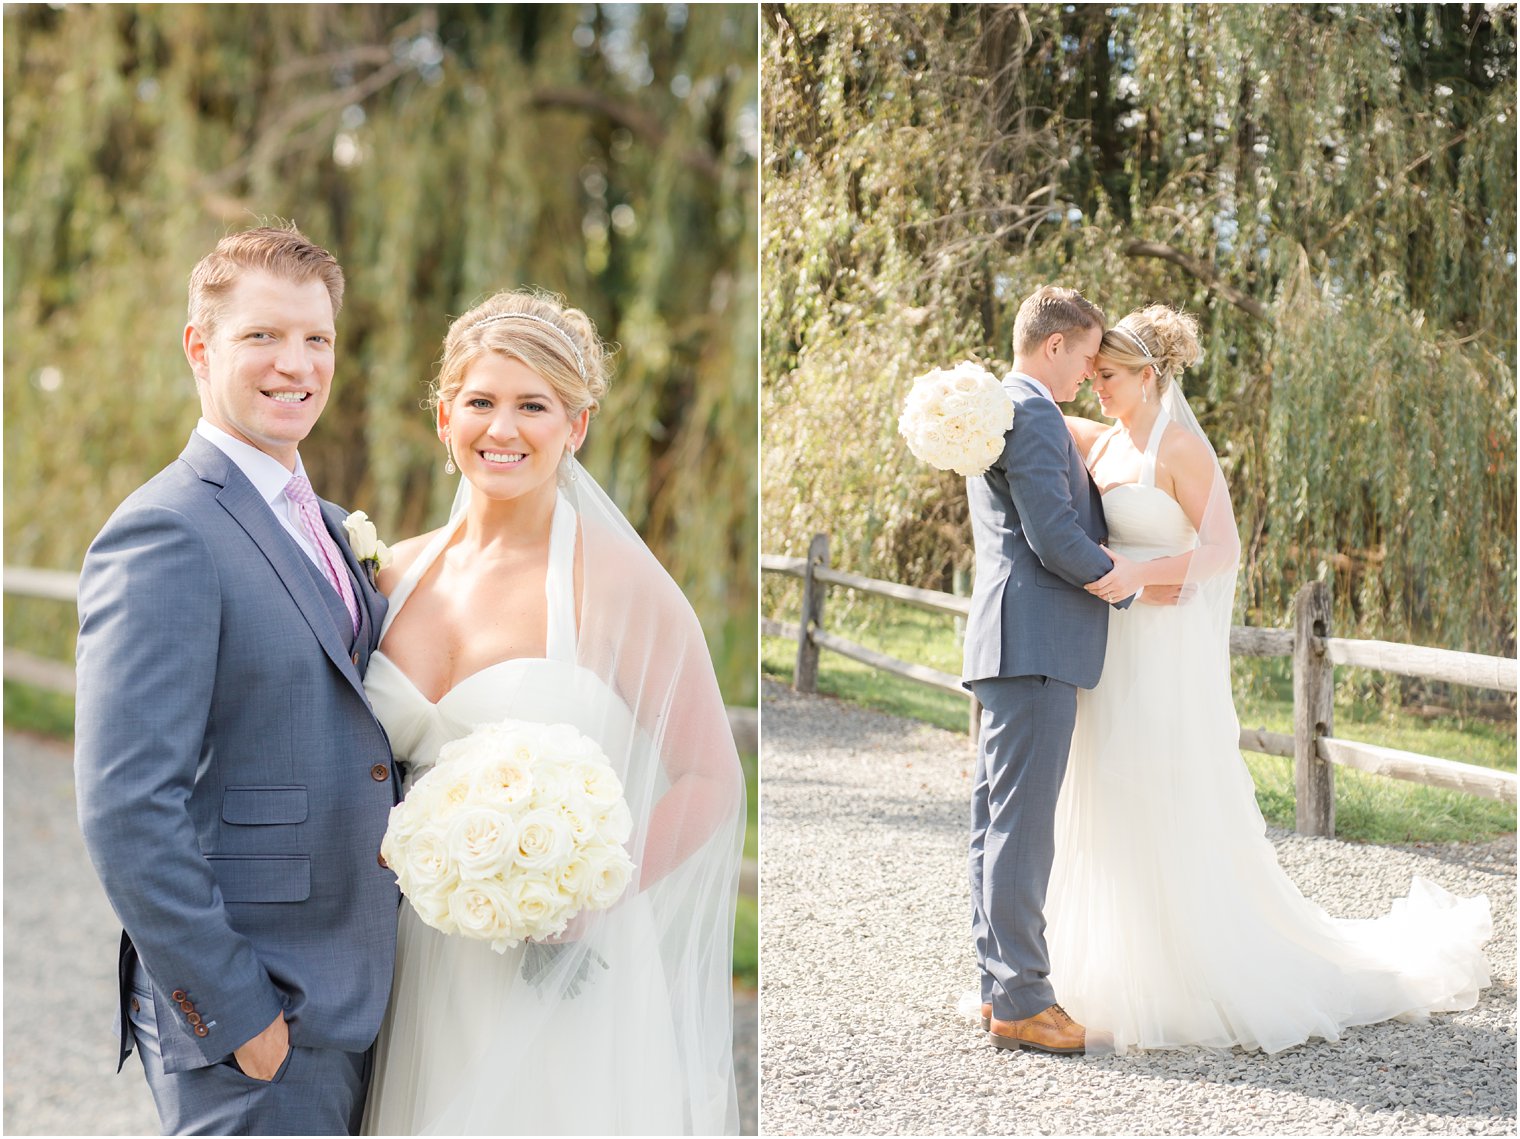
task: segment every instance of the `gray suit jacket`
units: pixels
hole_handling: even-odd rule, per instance
[[[965,640],[963,684],[994,677],[1043,675],[1087,689],[1098,683],[1106,647],[1108,605],[1081,588],[1110,571],[1113,562],[1097,545],[1108,538],[1099,495],[1068,432],[1059,408],[1035,382],[1011,372],[1003,384],[1017,410],[1001,456],[984,475],[968,479],[967,486],[976,557],[975,581]]]
[[[87,552],[80,580],[75,763],[79,818],[90,856],[124,928],[121,975],[126,1000],[134,948],[151,980],[165,1071],[184,1071],[217,1062],[269,1025],[283,1008],[293,1045],[361,1052],[378,1034],[391,982],[398,896],[393,876],[377,862],[379,845],[399,788],[386,735],[371,711],[361,683],[386,605],[359,570],[342,530],[343,511],[323,501],[323,517],[349,564],[363,619],[357,637],[341,601],[236,465],[209,441],[194,435],[179,459],[130,496],[114,513]],[[123,1032],[121,1060],[130,1052],[130,1034]]]

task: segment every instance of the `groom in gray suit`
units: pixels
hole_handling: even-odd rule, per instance
[[[1107,537],[1101,502],[1057,405],[1072,399],[1094,366],[1103,334],[1104,314],[1074,290],[1044,286],[1022,302],[1014,327],[1015,366],[1003,383],[1016,409],[1002,455],[984,475],[967,480],[976,559],[975,583],[966,633],[963,681],[983,707],[973,796],[970,871],[974,935],[980,971],[983,1022],[995,1047],[1082,1053],[1086,1034],[1057,1004],[1049,980],[1043,909],[1053,856],[1055,809],[1075,720],[1077,689],[1095,686],[1101,671],[1107,639],[1108,604],[1081,588],[1109,572],[1113,562],[1100,547]]]
[[[119,506],[89,549],[80,578],[76,755],[78,810],[87,848],[124,930],[119,959],[120,1068],[136,1043],[166,1134],[346,1134],[357,1130],[393,967],[398,891],[377,853],[399,786],[388,743],[361,685],[385,607],[346,543],[342,510],[314,496],[297,450],[325,406],[334,370],[335,322],[344,282],[336,260],[292,228],[260,228],[228,236],[193,270],[184,348],[200,394],[202,416],[182,455]]]

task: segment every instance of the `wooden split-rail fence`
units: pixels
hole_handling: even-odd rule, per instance
[[[1232,626],[1230,642],[1232,655],[1292,658],[1294,726],[1292,735],[1242,727],[1239,743],[1242,750],[1293,758],[1295,776],[1295,824],[1300,834],[1334,836],[1334,766],[1340,766],[1516,804],[1517,774],[1334,736],[1333,732],[1334,666],[1357,667],[1514,694],[1518,685],[1516,659],[1371,640],[1332,637],[1330,594],[1325,582],[1305,584],[1296,596],[1292,629]],[[830,568],[827,535],[814,535],[806,558],[762,554],[761,572],[800,577],[804,586],[798,622],[763,617],[761,632],[797,642],[794,688],[801,692],[816,692],[820,649],[826,649],[911,681],[966,697],[970,700],[969,731],[976,736],[980,709],[955,675],[887,655],[825,629],[825,603],[829,586],[842,587],[931,611],[964,618],[969,615],[970,598],[871,578]]]

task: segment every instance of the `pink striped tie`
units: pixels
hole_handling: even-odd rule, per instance
[[[309,481],[302,475],[293,475],[286,485],[284,492],[288,500],[295,504],[304,527],[318,552],[318,559],[329,581],[342,598],[353,623],[354,632],[358,631],[360,622],[357,604],[343,557],[322,521],[316,497]]]

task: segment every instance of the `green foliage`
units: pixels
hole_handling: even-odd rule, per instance
[[[914,461],[896,434],[896,417],[911,376],[971,355],[1005,367],[1016,305],[1040,282],[1069,283],[1100,302],[1111,318],[1158,300],[1199,314],[1205,357],[1184,385],[1229,477],[1246,556],[1238,607],[1254,624],[1286,625],[1294,592],[1306,579],[1333,579],[1337,632],[1512,655],[1515,643],[1515,11],[1513,6],[1095,5],[771,6],[762,30],[765,119],[762,376],[765,550],[800,555],[814,532],[829,532],[837,566],[943,590],[972,563],[962,481]],[[1085,392],[1075,410],[1097,416]]]
[[[339,257],[348,278],[333,399],[302,455],[323,495],[369,512],[385,536],[402,537],[440,523],[453,493],[423,399],[450,319],[495,289],[530,283],[559,292],[590,313],[605,338],[621,344],[616,377],[582,455],[692,600],[712,644],[727,699],[754,701],[757,95],[754,8],[733,6],[130,5],[9,6],[4,17],[6,246],[4,343],[7,488],[5,531],[8,563],[77,569],[88,542],[120,500],[178,454],[199,410],[180,344],[188,270],[225,232],[271,217],[290,218]]]
[[[56,738],[72,738],[74,725],[74,702],[71,696],[42,690],[6,679],[4,683],[4,723],[7,730],[16,729]]]

